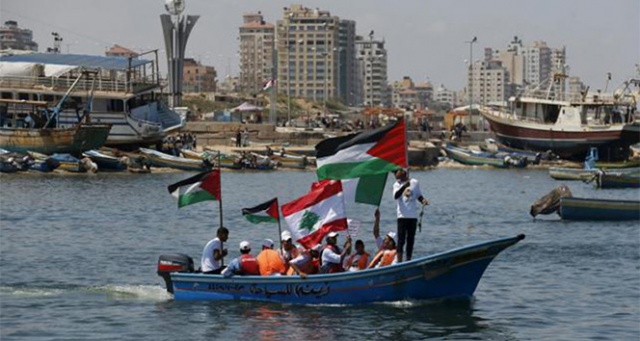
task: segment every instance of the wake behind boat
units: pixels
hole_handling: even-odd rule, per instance
[[[466,299],[471,298],[484,272],[491,262],[500,252],[524,239],[526,235],[522,234],[515,237],[498,239],[467,246],[389,266],[355,272],[347,272],[332,274],[311,275],[304,279],[299,276],[238,276],[227,278],[221,275],[210,275],[193,272],[193,261],[188,255],[163,255],[159,257],[157,274],[165,280],[167,291],[174,294],[176,300],[236,300],[267,301],[297,304],[359,304],[407,300],[429,300],[461,298]]]

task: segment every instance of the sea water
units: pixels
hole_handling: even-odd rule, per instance
[[[479,169],[439,169],[412,173],[430,202],[424,214],[422,231],[417,234],[414,255],[419,256],[472,243],[525,233],[526,239],[501,253],[486,270],[472,301],[442,302],[406,301],[356,306],[306,306],[253,302],[177,302],[165,291],[162,279],[155,274],[159,254],[180,252],[190,254],[198,265],[204,243],[213,238],[220,219],[218,202],[205,202],[179,209],[165,187],[193,173],[44,175],[40,174],[0,175],[0,340],[368,340],[383,339],[406,340],[438,339],[479,340],[640,340],[640,227],[637,222],[566,222],[553,215],[532,219],[528,214],[531,203],[561,183],[550,178],[545,170]],[[229,259],[238,255],[237,244],[248,239],[257,251],[263,237],[278,240],[277,224],[252,224],[243,219],[240,210],[278,196],[281,204],[305,194],[316,175],[312,172],[270,172],[262,173],[222,172],[223,223],[230,229]],[[580,182],[565,182],[577,197],[640,199],[638,189],[600,190]],[[369,252],[374,250],[372,205],[350,208],[348,215],[361,222],[357,238],[364,241]],[[395,229],[395,211],[389,179],[381,207],[381,232]]]

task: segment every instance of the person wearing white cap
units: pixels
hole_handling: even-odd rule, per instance
[[[369,264],[367,268],[371,268],[385,266],[395,264],[397,263],[396,236],[396,232],[388,232],[384,239],[383,245],[383,249],[380,250]]]
[[[418,202],[423,205],[428,205],[428,200],[424,198],[421,192],[418,180],[409,177],[406,169],[401,168],[394,171],[396,181],[393,186],[393,196],[397,206],[397,252],[398,262],[403,262],[403,253],[405,242],[407,247],[407,260],[411,260],[412,256],[418,217]]]
[[[282,248],[277,250],[285,265],[285,269],[289,270],[289,262],[293,259],[299,256],[300,252],[293,243],[292,237],[290,231],[283,231],[281,234]]]
[[[317,274],[319,270],[319,261],[320,253],[322,250],[322,244],[317,244],[310,249],[302,251],[299,256],[295,258],[290,261],[290,268],[288,274],[293,275],[297,273],[302,279],[306,279],[307,275]]]
[[[350,253],[351,249],[351,240],[350,235],[347,234],[347,240],[342,251],[337,245],[336,246],[338,234],[332,231],[327,234],[326,240],[327,244],[322,251],[321,256],[321,260],[320,273],[335,273],[344,271],[343,264],[344,257]]]
[[[227,268],[222,271],[222,275],[225,277],[231,277],[234,275],[260,275],[258,263],[255,257],[250,254],[251,250],[250,242],[246,241],[242,241],[239,246],[241,255],[231,261]]]
[[[263,276],[280,275],[284,275],[286,272],[285,264],[284,263],[276,250],[273,250],[274,242],[270,239],[265,239],[262,244],[262,250],[256,258],[257,260],[260,273]]]

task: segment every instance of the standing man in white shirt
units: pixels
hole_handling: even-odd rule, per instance
[[[229,233],[228,229],[224,227],[219,227],[216,233],[216,237],[208,242],[204,248],[201,260],[201,272],[207,274],[220,274],[223,269],[221,262],[222,258],[227,255],[227,249],[223,248],[223,243],[227,241]]]
[[[418,217],[418,202],[422,205],[428,205],[428,201],[422,194],[417,180],[409,177],[407,170],[402,168],[394,171],[396,181],[393,186],[393,196],[397,206],[397,235],[398,239],[397,248],[397,258],[398,262],[402,262],[405,242],[406,242],[406,248],[407,260],[411,260],[412,256]]]

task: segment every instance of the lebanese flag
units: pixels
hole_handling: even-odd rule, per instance
[[[170,194],[178,199],[178,207],[180,208],[188,205],[210,200],[221,200],[221,195],[220,174],[219,170],[215,169],[210,171],[206,171],[189,178],[168,186],[168,190]]]
[[[397,169],[407,167],[407,148],[404,119],[399,119],[395,124],[389,125],[373,130],[340,137],[326,139],[315,145],[317,161],[317,175],[319,180],[330,179],[346,179],[359,178],[364,176],[384,174]]]
[[[272,222],[276,223],[279,221],[279,217],[278,202],[277,197],[266,202],[251,208],[243,208],[242,211],[243,216],[249,221],[255,224],[263,222]]]
[[[284,205],[281,208],[283,216],[290,229],[293,239],[305,247],[310,248],[322,242],[325,235],[332,231],[340,231],[347,230],[348,225],[344,207],[344,203],[341,182],[339,181],[322,181],[313,184],[311,190],[306,195]]]
[[[267,91],[268,90],[275,85],[276,80],[274,79],[269,79],[268,81],[263,84],[263,91]]]

